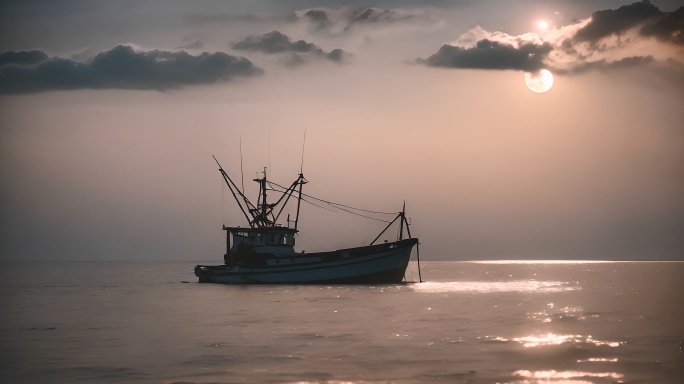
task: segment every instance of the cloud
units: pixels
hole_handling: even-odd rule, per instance
[[[179,48],[184,49],[192,49],[194,50],[203,48],[204,44],[202,41],[196,40],[195,41],[185,45],[179,47]]]
[[[324,58],[339,63],[347,61],[351,55],[341,49],[335,49],[327,53],[315,44],[301,40],[293,41],[286,35],[277,31],[273,31],[259,36],[253,35],[248,37],[244,40],[233,45],[233,49],[253,51],[260,51],[268,54],[293,53],[285,60],[285,65],[291,67],[298,66],[305,63],[309,57]]]
[[[17,93],[31,93],[55,90],[84,89],[111,89],[162,90],[181,88],[188,85],[216,83],[229,80],[236,76],[254,76],[264,72],[246,58],[233,56],[222,52],[210,53],[206,52],[196,56],[191,55],[184,51],[174,52],[155,50],[151,51],[137,52],[130,46],[119,45],[108,51],[101,52],[91,61],[86,63],[58,57],[43,60],[36,66],[18,65],[0,65],[0,93],[8,94]],[[8,52],[1,55],[11,54],[16,52]]]
[[[484,39],[477,42],[476,46],[472,48],[463,48],[446,44],[441,47],[438,52],[432,55],[422,62],[430,66],[454,68],[489,69],[505,70],[510,69],[532,72],[544,68],[543,59],[553,48],[548,44],[540,44],[526,43],[517,47],[504,43]]]
[[[292,42],[288,36],[277,31],[273,31],[259,36],[251,35],[244,40],[235,44],[233,48],[238,50],[261,51],[267,53],[298,52],[305,52],[318,51],[322,52],[323,51],[314,44],[305,42],[304,40],[293,41]]]
[[[305,12],[299,16],[296,12],[292,17],[293,21],[300,20],[304,20],[310,23],[316,28],[313,29],[321,30],[330,28],[333,24],[333,23],[328,16],[325,10],[321,9],[311,9]]]
[[[606,71],[614,69],[619,69],[650,66],[651,65],[655,65],[656,63],[652,56],[633,56],[614,61],[600,60],[592,62],[586,62],[573,68],[572,73],[574,74],[578,74],[586,72],[590,70]],[[563,71],[556,71],[556,73],[565,74]]]
[[[420,20],[424,21],[432,19],[428,12],[424,10],[385,10],[371,7],[361,8],[356,8],[345,7],[338,9],[315,8],[296,11],[288,18],[292,21],[304,23],[308,25],[311,32],[323,32],[334,35],[348,32],[354,29],[370,26],[386,26],[400,22],[412,20]]]
[[[41,51],[34,50],[30,51],[25,51],[13,52],[15,51],[5,52],[0,54],[0,66],[12,64],[19,65],[34,65],[39,63],[48,59],[48,55]]]
[[[559,75],[577,75],[593,70],[605,72],[629,68],[640,68],[668,79],[674,84],[682,84],[684,69],[684,57],[680,48],[684,40],[684,6],[673,13],[664,13],[648,2],[639,2],[613,10],[594,12],[590,18],[569,25],[538,32],[530,32],[519,35],[509,35],[501,31],[490,32],[478,27],[470,30],[451,43],[444,45],[434,54],[425,59],[416,61],[429,66],[440,67],[534,71],[545,68]]]
[[[631,5],[622,6],[615,10],[611,9],[598,11],[593,13],[589,22],[574,35],[575,41],[581,41],[596,42],[601,39],[613,35],[618,35],[628,30],[644,23],[664,15],[659,9],[648,1],[632,3]]]
[[[187,23],[195,25],[218,24],[243,23],[269,22],[274,21],[282,21],[284,18],[266,14],[255,14],[257,13],[249,14],[193,14],[186,14],[183,18]]]
[[[644,26],[640,31],[641,35],[655,37],[659,40],[679,45],[684,45],[684,5],[674,12],[668,13],[656,22]]]
[[[306,59],[300,55],[296,53],[292,53],[282,60],[283,65],[290,68],[295,68],[307,63]]]
[[[338,48],[339,49],[334,49],[325,55],[327,56],[325,57],[332,61],[337,62],[344,62],[348,60],[351,56],[352,55],[348,53],[343,50]]]

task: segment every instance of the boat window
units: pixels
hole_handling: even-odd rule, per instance
[[[280,243],[283,244],[288,244],[288,236],[287,234],[283,234],[281,238],[281,239]]]
[[[262,233],[250,233],[249,238],[252,241],[263,241],[264,237]]]
[[[273,233],[269,233],[268,236],[268,242],[270,243],[274,243],[275,241],[275,234]]]

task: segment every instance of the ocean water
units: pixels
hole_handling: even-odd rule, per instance
[[[684,383],[684,262],[491,263],[423,261],[423,282],[394,285],[231,286],[197,283],[193,273],[194,262],[5,262],[0,264],[0,383],[459,383]],[[414,264],[407,273],[408,278],[418,279]]]

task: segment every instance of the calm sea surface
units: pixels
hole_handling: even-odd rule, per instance
[[[0,383],[286,383],[460,383],[684,383],[684,264],[680,262],[526,263],[423,262],[424,283],[378,286],[232,286],[197,283],[193,273],[194,262],[87,262],[24,263],[0,262]],[[418,280],[416,268],[412,265],[406,277]]]

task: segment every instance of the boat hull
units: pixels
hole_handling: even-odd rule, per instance
[[[291,257],[278,257],[273,255],[268,265],[260,267],[251,267],[243,265],[230,266],[226,265],[209,266],[197,265],[194,272],[199,278],[199,282],[204,282],[230,284],[331,284],[379,284],[400,283],[403,279],[410,257],[413,246],[418,243],[418,239],[412,238],[394,242],[371,246],[346,249],[331,252],[307,254],[298,254]],[[276,259],[279,264],[273,264]]]

